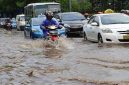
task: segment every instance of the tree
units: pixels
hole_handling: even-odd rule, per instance
[[[84,1],[79,3],[80,5],[79,4],[80,8],[79,6],[80,10],[79,8],[80,12],[84,12],[89,11],[92,9],[92,5],[89,0],[84,0]]]
[[[55,1],[61,4],[61,8],[62,12],[66,12],[69,11],[69,5],[68,0],[57,0]]]
[[[71,3],[72,11],[86,12],[89,11],[95,12],[98,11],[103,11],[109,8],[110,8],[116,11],[120,11],[122,9],[127,9],[129,8],[129,4],[128,0],[70,0],[73,2]],[[62,12],[66,12],[69,11],[69,0],[0,0],[0,12],[2,13],[11,14],[15,15],[15,14],[23,12],[24,8],[24,6],[25,6],[30,3],[41,2],[54,2],[52,1],[59,2],[61,4],[61,8]]]
[[[72,0],[71,3],[72,3],[71,6],[72,4],[71,8],[72,6],[71,11],[79,11],[79,7],[80,9],[78,2],[76,0]]]

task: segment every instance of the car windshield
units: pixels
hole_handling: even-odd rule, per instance
[[[44,14],[47,8],[47,5],[37,5],[34,7],[35,13],[36,18],[38,15]]]
[[[103,25],[114,24],[129,24],[129,16],[124,14],[113,14],[109,15],[104,15],[100,17],[101,19],[101,21]]]
[[[12,23],[16,23],[16,20],[11,20]]]
[[[32,21],[32,25],[35,26],[40,26],[40,25],[43,21],[45,18],[33,18]]]
[[[20,21],[24,21],[25,20],[25,16],[20,16]]]
[[[67,21],[80,20],[85,20],[85,18],[82,14],[78,13],[70,13],[68,14],[62,14],[62,16],[61,16],[63,21]]]

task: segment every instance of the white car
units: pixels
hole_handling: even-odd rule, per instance
[[[24,14],[20,14],[16,16],[16,20],[17,30],[24,30],[25,26],[25,15]]]
[[[90,17],[89,21],[83,26],[84,38],[86,40],[94,41],[100,43],[129,43],[129,16],[125,14],[119,13],[111,13],[109,14],[96,14]]]

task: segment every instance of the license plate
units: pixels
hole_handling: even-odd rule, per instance
[[[124,34],[123,39],[129,39],[129,35],[125,35]]]
[[[58,31],[50,31],[50,34],[58,34]]]
[[[57,31],[50,31],[50,33],[57,33]]]

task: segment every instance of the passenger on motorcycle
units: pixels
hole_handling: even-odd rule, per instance
[[[5,23],[5,26],[6,30],[11,31],[12,29],[11,20],[9,19],[7,19]]]
[[[54,25],[55,27],[56,25],[58,29],[59,27],[59,25],[58,20],[57,22],[54,18],[53,20],[53,12],[49,11],[45,13],[46,19],[42,22],[41,27],[42,31],[43,30],[44,37],[45,39],[48,35],[48,30],[49,32],[48,27]]]

